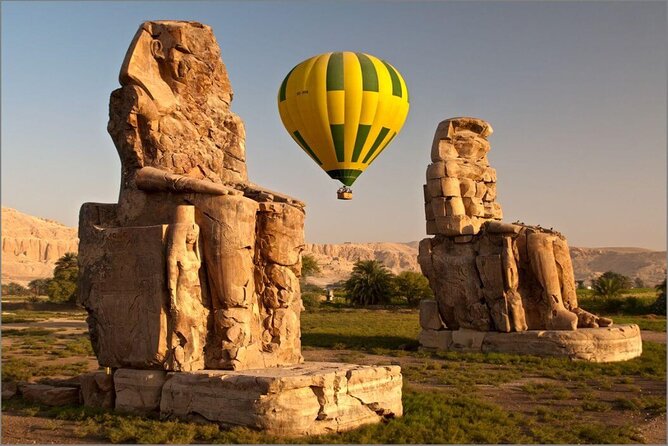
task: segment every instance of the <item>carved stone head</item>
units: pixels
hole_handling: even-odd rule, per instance
[[[220,49],[210,27],[196,22],[166,21],[144,22],[136,33],[124,59],[119,77],[122,88],[112,93],[110,104],[110,120],[108,128],[121,157],[126,187],[131,187],[132,172],[141,167],[150,166],[172,173],[219,183],[238,183],[247,181],[244,144],[245,134],[242,121],[229,110],[233,94],[226,69],[221,58]]]

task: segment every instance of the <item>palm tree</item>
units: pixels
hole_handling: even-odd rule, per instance
[[[388,303],[393,294],[393,274],[381,263],[374,260],[356,262],[350,277],[345,283],[344,288],[349,298],[353,304],[363,306],[380,304],[381,303]]]
[[[592,287],[595,296],[609,298],[619,296],[623,290],[630,288],[630,280],[626,277],[620,274],[608,271],[592,282]]]

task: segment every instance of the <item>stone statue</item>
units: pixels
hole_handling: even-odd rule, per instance
[[[220,51],[210,27],[194,22],[161,21],[143,23],[134,37],[121,68],[120,79],[122,87],[111,94],[108,130],[120,156],[122,167],[121,186],[118,205],[84,204],[80,215],[81,302],[88,310],[92,342],[102,365],[194,370],[200,368],[239,369],[301,363],[299,316],[302,308],[299,284],[303,238],[304,203],[248,182],[245,160],[245,132],[241,119],[229,110],[233,94]],[[151,341],[140,346],[126,338],[112,340],[110,327],[117,322],[135,332],[143,325]],[[149,311],[145,317],[120,308],[133,298]],[[120,270],[136,278],[120,285]],[[140,232],[151,232],[150,238],[138,236]],[[141,282],[152,286],[149,292]],[[158,250],[167,257],[159,259]]]
[[[199,228],[194,221],[194,206],[182,205],[176,208],[176,215],[173,223],[169,227],[166,258],[167,264],[167,283],[169,294],[169,314],[172,325],[170,332],[171,365],[170,370],[197,370],[203,368],[204,364],[203,348],[206,342],[208,309],[203,305],[199,273],[201,265],[199,246]],[[183,363],[187,368],[179,367]]]
[[[591,314],[578,307],[573,270],[565,236],[553,230],[519,223],[501,223],[502,208],[496,201],[496,171],[490,167],[486,155],[490,148],[487,138],[494,131],[488,123],[479,119],[463,117],[444,120],[437,128],[431,152],[432,161],[427,170],[427,183],[424,188],[427,233],[436,236],[420,241],[418,259],[423,272],[428,278],[436,298],[439,323],[452,330],[463,328],[481,331],[518,332],[529,330],[575,330],[579,328],[605,327],[612,324],[612,320]]]
[[[122,173],[118,204],[84,203],[79,218],[79,300],[88,312],[89,333],[99,364],[108,368],[109,376],[98,372],[84,381],[99,380],[110,386],[87,386],[83,404],[101,404],[102,396],[113,391],[112,403],[117,410],[160,413],[161,418],[205,419],[215,423],[260,429],[271,435],[296,436],[339,432],[402,415],[400,367],[311,362],[303,365],[300,336],[301,295],[300,291],[301,253],[304,247],[304,203],[250,183],[246,172],[243,122],[230,109],[232,90],[211,28],[196,22],[159,21],[142,23],[128,51],[119,76],[122,87],[112,93],[108,129],[121,159]]]

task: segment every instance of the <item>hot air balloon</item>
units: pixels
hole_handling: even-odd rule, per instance
[[[399,132],[409,111],[409,96],[405,82],[397,70],[387,62],[367,54],[352,52],[331,52],[309,58],[295,66],[283,80],[278,93],[278,108],[283,125],[295,141],[330,177],[344,184],[337,192],[338,199],[353,199],[350,187],[362,172],[372,163]]]

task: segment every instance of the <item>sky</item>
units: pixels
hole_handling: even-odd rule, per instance
[[[1,2],[1,166],[2,205],[75,226],[82,202],[117,202],[121,165],[107,130],[109,94],[118,87],[118,71],[133,35],[143,20],[196,20],[213,27],[235,93],[232,108],[246,123],[249,180],[306,201],[306,241],[324,243],[420,240],[426,236],[422,191],[434,132],[439,121],[456,116],[474,116],[488,121],[494,127],[488,159],[497,172],[498,201],[503,207],[505,220],[553,227],[567,236],[571,246],[630,246],[666,250],[667,19],[665,2],[356,1],[84,2]],[[410,91],[411,108],[403,130],[355,183],[352,202],[335,200],[337,184],[303,153],[282,127],[275,98],[281,82],[291,67],[311,56],[331,51],[360,51],[385,59],[400,71]]]

